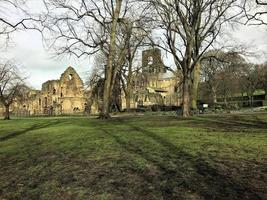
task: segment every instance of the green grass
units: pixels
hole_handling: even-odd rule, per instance
[[[232,115],[195,117],[188,119],[176,118],[168,116],[150,116],[115,118],[108,121],[78,117],[16,119],[9,121],[0,121],[0,199],[65,199],[117,199],[208,199],[267,199],[267,114],[252,114],[250,115]]]

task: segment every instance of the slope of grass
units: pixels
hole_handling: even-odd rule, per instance
[[[186,119],[163,116],[149,116],[116,118],[109,121],[102,121],[80,117],[16,119],[9,121],[0,121],[0,199],[123,199],[267,199],[267,115],[262,113],[257,115],[233,115],[197,117]]]

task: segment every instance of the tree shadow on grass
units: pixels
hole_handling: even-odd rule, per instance
[[[267,130],[267,123],[263,121],[256,117],[250,118],[252,116],[247,116],[240,117],[236,116],[232,115],[234,116],[227,116],[229,117],[221,116],[205,117],[201,117],[195,118],[190,121],[192,127],[193,126],[198,126],[203,127],[209,129],[215,129],[223,131],[234,131],[238,130],[245,131],[250,131],[251,129],[266,130]]]
[[[160,144],[163,150],[159,150],[161,155],[157,160],[148,149],[143,149],[142,146],[135,142],[129,144],[129,143],[111,131],[103,130],[102,131],[112,137],[116,143],[117,143],[128,152],[135,155],[140,156],[149,163],[155,166],[160,171],[156,175],[152,177],[148,173],[136,172],[143,177],[147,183],[152,184],[157,190],[161,192],[163,199],[205,199],[261,199],[256,192],[250,188],[238,177],[233,178],[225,174],[212,166],[200,156],[195,157],[187,153],[174,145],[166,139],[152,132],[130,124],[128,124],[130,128],[148,138]],[[190,194],[196,197],[190,197]]]
[[[18,131],[15,131],[11,133],[9,133],[3,136],[0,136],[0,142],[6,141],[8,140],[16,137],[27,133],[31,131],[37,130],[50,127],[51,126],[60,124],[62,122],[60,122],[56,120],[57,121],[51,121],[44,123],[33,124],[33,125],[28,128]]]

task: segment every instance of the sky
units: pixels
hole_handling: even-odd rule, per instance
[[[86,80],[86,74],[92,69],[93,57],[89,58],[78,59],[74,57],[64,56],[59,57],[55,58],[51,53],[44,45],[42,41],[42,38],[39,32],[33,31],[19,31],[12,35],[12,41],[7,48],[1,48],[0,53],[1,57],[13,59],[18,62],[21,69],[28,77],[27,81],[30,86],[36,89],[41,89],[41,85],[48,80],[59,79],[61,75],[68,66],[74,67],[82,79]],[[260,53],[259,52],[267,51],[267,26],[245,26],[241,25],[233,31],[231,31],[233,39],[232,38],[233,42],[245,45],[253,50],[258,52],[257,57],[251,57],[247,59],[252,62],[259,63],[263,62],[267,60],[267,56]],[[170,58],[166,57],[164,59],[166,64],[168,65]]]
[[[2,55],[7,58],[15,60],[23,74],[27,77],[27,81],[30,86],[36,89],[41,89],[41,85],[48,80],[52,80],[59,79],[61,75],[68,66],[74,67],[82,79],[86,80],[86,75],[90,70],[92,63],[90,58],[78,59],[74,57],[65,56],[57,57],[51,53],[43,43],[41,35],[37,32],[33,31],[24,31],[18,32],[12,36],[12,40],[9,44],[7,48],[1,50]]]

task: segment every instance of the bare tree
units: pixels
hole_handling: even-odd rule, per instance
[[[217,96],[219,84],[218,77],[220,71],[222,71],[223,67],[224,61],[218,58],[219,56],[217,52],[211,51],[209,52],[207,52],[205,58],[202,59],[201,62],[202,67],[201,74],[203,80],[207,85],[209,88],[210,93],[211,92],[213,101],[213,105],[217,103]]]
[[[25,26],[25,21],[28,19],[21,19],[17,21],[11,20],[6,9],[10,8],[13,9],[17,10],[21,10],[20,6],[24,5],[25,4],[25,0],[1,0],[0,3],[0,8],[1,12],[0,17],[0,22],[1,26],[0,33],[6,33],[10,32],[20,26],[20,25]]]
[[[173,56],[177,70],[181,70],[183,77],[183,116],[187,118],[190,114],[190,100],[191,96],[190,92],[191,84],[191,76],[194,69],[202,56],[212,45],[219,35],[224,24],[230,21],[241,13],[241,10],[237,10],[239,0],[209,0],[205,1],[199,0],[192,1],[186,0],[150,0],[151,5],[154,7],[159,17],[160,23],[160,27],[164,32],[163,34],[165,38],[162,47]]]
[[[249,63],[245,63],[242,67],[240,83],[242,84],[241,86],[242,88],[246,93],[249,98],[250,102],[250,106],[253,106],[254,100],[253,98],[255,90],[259,89],[262,82],[261,81],[261,77],[263,76],[264,72],[261,67],[261,65],[257,65]]]
[[[40,26],[45,19],[40,17],[39,17],[33,13],[31,13],[29,9],[26,5],[27,5],[28,0],[1,0],[0,3],[0,35],[3,42],[8,42],[12,33],[19,30],[38,30],[38,31],[42,30],[41,26]],[[16,13],[16,15],[12,15],[12,13]]]
[[[125,50],[122,62],[117,64],[121,65],[121,69],[120,69],[122,89],[123,89],[125,95],[126,105],[126,110],[130,110],[130,101],[133,96],[134,84],[134,80],[138,73],[140,69],[139,63],[135,61],[138,56],[139,50],[146,46],[149,41],[151,30],[152,27],[150,23],[151,21],[147,15],[146,11],[146,7],[141,7],[138,12],[133,13],[133,10],[128,18],[124,20],[124,23],[120,25],[121,30],[121,34],[119,36],[119,49]]]
[[[44,31],[43,30],[44,35],[50,35],[51,45],[55,48],[57,55],[66,54],[76,55],[79,58],[83,56],[90,56],[100,51],[104,53],[106,57],[105,70],[105,81],[102,110],[99,118],[109,118],[109,108],[110,98],[120,66],[125,62],[126,48],[118,49],[118,43],[117,43],[119,31],[120,31],[119,26],[124,23],[130,9],[134,9],[136,2],[133,0],[102,0],[98,1],[94,0],[63,1],[57,0],[44,0],[47,10],[46,15],[48,19]]]
[[[256,25],[267,25],[267,17],[266,19],[267,13],[267,2],[264,0],[244,0],[243,7],[246,19],[247,19],[245,23],[245,24]]]
[[[5,107],[5,115],[4,119],[9,120],[10,118],[10,106],[15,100],[17,101],[21,99],[25,93],[26,88],[27,88],[24,83],[24,79],[21,75],[17,67],[12,61],[9,61],[3,64],[0,64],[0,100],[1,104]]]
[[[206,53],[201,60],[202,70],[202,78],[209,88],[210,93],[212,96],[214,106],[217,102],[218,95],[223,96],[225,104],[227,104],[227,97],[239,92],[238,83],[240,82],[241,72],[243,67],[246,63],[243,57],[239,53],[231,51],[225,52],[218,50],[213,50]]]
[[[93,66],[87,76],[86,82],[86,86],[90,89],[91,89],[96,85],[99,80],[99,79],[104,78],[105,68],[104,64],[106,63],[106,59],[107,59],[103,53],[100,52],[96,54],[95,53]]]
[[[267,100],[267,62],[266,62],[263,64],[259,65],[259,66],[258,70],[260,71],[259,82],[260,88],[264,90],[265,92],[266,97],[265,97]]]

